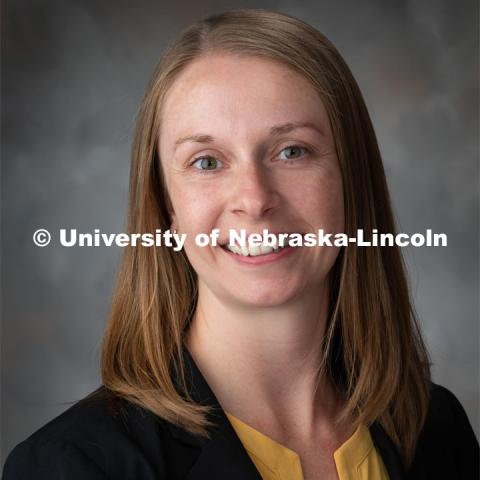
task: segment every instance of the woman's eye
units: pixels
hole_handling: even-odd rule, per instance
[[[191,164],[196,168],[203,171],[208,170],[215,170],[221,166],[221,164],[220,160],[210,156],[203,156],[193,160],[195,161]]]
[[[285,148],[281,150],[280,154],[280,158],[283,160],[293,160],[302,157],[307,151],[307,149],[303,147],[293,145]]]

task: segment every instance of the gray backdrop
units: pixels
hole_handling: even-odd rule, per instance
[[[15,444],[99,385],[99,348],[120,253],[118,248],[63,248],[55,241],[44,249],[33,246],[32,233],[41,226],[54,232],[63,227],[89,231],[122,232],[125,218],[130,147],[135,116],[148,77],[164,46],[183,26],[207,14],[238,7],[271,8],[290,13],[313,24],[334,42],[350,65],[364,93],[379,139],[400,229],[411,233],[429,228],[448,233],[448,248],[405,249],[417,309],[431,353],[435,380],[451,389],[461,400],[478,435],[479,344],[478,307],[478,87],[477,2],[448,0],[374,1],[343,0],[331,1],[193,1],[9,0],[3,2],[2,29],[2,162],[2,421],[1,426],[3,459]]]

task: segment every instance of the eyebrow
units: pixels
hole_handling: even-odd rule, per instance
[[[324,131],[317,125],[311,122],[290,122],[272,127],[270,129],[270,136],[278,136],[286,134],[292,131],[297,129],[306,128],[314,130],[322,136],[325,135]],[[175,143],[175,149],[180,145],[185,143],[190,142],[205,144],[214,143],[214,137],[210,135],[206,134],[195,134],[179,138]]]

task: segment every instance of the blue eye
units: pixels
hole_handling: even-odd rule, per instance
[[[216,158],[209,156],[204,156],[200,157],[197,157],[192,164],[196,168],[200,170],[206,171],[209,170],[216,170],[218,166],[219,167],[221,166],[221,162]]]
[[[295,145],[291,145],[281,150],[280,154],[280,158],[283,160],[294,160],[303,156],[308,152],[306,148]]]

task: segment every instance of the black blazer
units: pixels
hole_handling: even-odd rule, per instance
[[[186,376],[192,397],[199,403],[212,405],[214,409],[210,418],[215,423],[210,439],[203,439],[159,418],[153,414],[115,396],[103,388],[73,406],[21,443],[10,453],[4,468],[2,480],[262,480],[259,474],[207,383],[188,352],[185,348]],[[464,410],[454,395],[443,387],[433,384],[428,418],[420,438],[413,467],[406,473],[394,444],[377,423],[370,427],[371,435],[388,471],[391,480],[408,479],[444,479],[479,480],[479,446]]]

